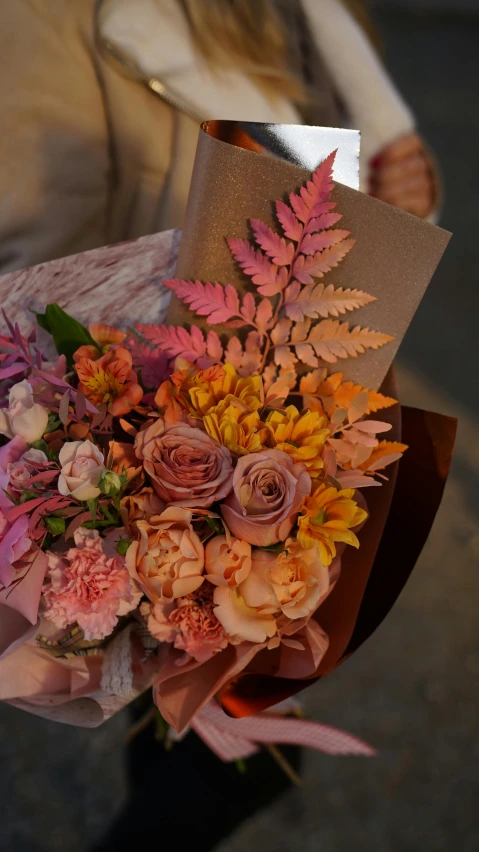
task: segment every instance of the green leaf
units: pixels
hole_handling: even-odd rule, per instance
[[[53,515],[44,518],[45,524],[49,532],[53,535],[60,535],[64,534],[65,530],[65,521],[63,518]]]
[[[119,555],[124,556],[125,556],[128,549],[131,543],[131,540],[125,539],[120,539],[116,547],[116,550]]]
[[[220,520],[215,518],[211,518],[207,516],[205,519],[207,524],[213,529],[213,531],[219,534],[224,534],[224,528],[223,524]]]
[[[283,551],[284,549],[284,543],[282,542],[278,542],[278,543],[267,546],[263,546],[259,547],[259,549],[270,552],[275,553],[279,553]]]
[[[52,335],[57,352],[66,356],[67,361],[69,368],[73,364],[73,353],[82,345],[96,345],[87,328],[60,308],[57,303],[53,303],[46,306],[45,314],[35,313],[38,325]]]
[[[93,521],[95,521],[97,513],[98,505],[98,497],[96,498],[87,500],[86,502],[88,508],[91,513]]]

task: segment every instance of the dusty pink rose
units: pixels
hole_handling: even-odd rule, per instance
[[[231,453],[227,448],[219,444],[204,432],[187,424],[179,423],[167,426],[163,419],[159,419],[146,429],[138,433],[135,445],[136,454],[143,462],[144,468],[151,479],[155,490],[166,503],[199,508],[210,507],[213,502],[223,499],[230,491],[233,471]]]
[[[61,470],[58,482],[58,491],[65,496],[72,496],[75,500],[84,501],[92,499],[100,495],[99,482],[105,471],[104,458],[101,450],[89,440],[83,441],[69,441],[64,444],[59,453],[59,459]]]
[[[181,650],[201,663],[205,662],[218,652],[226,647],[228,643],[228,639],[222,626],[216,617],[213,610],[213,592],[211,587],[204,585],[199,590],[177,600],[169,603],[163,600],[156,603],[142,606],[142,613],[148,616],[148,628],[153,637],[162,642],[168,642],[173,644],[176,649]]]
[[[311,478],[302,464],[295,464],[287,453],[282,451],[271,449],[265,451],[244,456],[239,459],[233,476],[233,489],[221,507],[222,515],[228,527],[236,537],[257,546],[267,546],[285,540],[291,530],[303,498],[311,492]]]
[[[192,511],[181,507],[169,507],[159,515],[151,517],[149,521],[141,520],[136,523],[138,539],[132,542],[126,554],[126,563],[131,575],[140,585],[148,597],[155,603],[162,597],[169,601],[175,598],[183,597],[196,591],[203,582],[204,552],[202,543],[192,526]]]
[[[30,449],[24,452],[18,460],[7,465],[7,471],[10,481],[9,492],[18,498],[27,489],[31,479],[48,463],[48,459],[46,455],[43,451],[36,449]],[[34,482],[34,487],[36,491],[44,490],[47,484],[40,479]]]
[[[251,567],[251,545],[243,541],[223,535],[219,535],[209,540],[205,549],[205,566],[207,579],[213,584],[219,586],[226,586],[233,588],[246,579]]]
[[[89,530],[80,527],[74,534],[75,546],[63,554],[48,553],[49,565],[47,575],[50,581],[44,586],[43,595],[46,607],[44,617],[61,629],[75,623],[81,627],[87,640],[101,639],[110,634],[116,626],[119,617],[125,615],[137,606],[141,597],[141,592],[132,579],[125,565],[125,558],[119,555],[110,556],[105,553],[102,540],[96,530]]]
[[[271,586],[283,613],[290,619],[307,618],[313,613],[328,594],[330,586],[329,569],[322,564],[317,546],[307,550],[302,549],[296,539],[288,539],[285,546],[285,550],[279,554],[257,550],[253,550],[253,566],[256,571],[266,569],[264,576]]]
[[[245,579],[235,588],[219,586],[214,591],[215,614],[229,636],[236,640],[247,641],[255,643],[264,643],[278,632],[276,619],[280,614],[280,607],[273,589],[266,576],[270,563],[256,560]]]

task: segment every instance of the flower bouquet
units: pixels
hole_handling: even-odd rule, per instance
[[[0,338],[2,389],[0,467],[0,697],[25,709],[75,724],[95,725],[151,685],[161,716],[179,732],[192,723],[225,759],[253,752],[256,740],[290,738],[271,718],[272,731],[246,729],[229,717],[249,716],[277,703],[333,669],[372,632],[392,604],[414,564],[438,505],[452,447],[453,423],[438,416],[406,413],[407,441],[402,434],[390,362],[447,241],[446,233],[333,182],[334,151],[309,176],[300,168],[262,154],[254,143],[225,142],[216,123],[203,128],[176,277],[162,281],[173,295],[169,322],[102,323],[91,305],[84,325],[54,302],[38,313],[29,331],[5,314],[6,331]],[[412,471],[432,497],[419,513]],[[357,310],[373,324],[350,325],[342,316]],[[398,527],[411,512],[409,543]],[[313,731],[303,729],[296,741],[314,743]],[[405,276],[410,276],[410,291],[396,294]],[[354,752],[356,740],[348,738],[341,749]],[[227,206],[232,183],[237,193]],[[51,276],[55,263],[41,268]]]

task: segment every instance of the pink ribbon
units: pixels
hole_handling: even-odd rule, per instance
[[[262,714],[236,719],[227,716],[218,704],[211,702],[191,721],[191,726],[200,737],[222,761],[227,762],[249,757],[257,752],[261,744],[289,744],[313,748],[329,755],[352,755],[373,756],[377,753],[375,749],[359,739],[345,732],[332,727],[307,720]]]

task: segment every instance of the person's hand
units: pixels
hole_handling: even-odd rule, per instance
[[[427,217],[435,207],[437,191],[433,164],[420,137],[415,132],[400,138],[388,146],[371,162],[370,179],[370,194],[399,208],[423,218]]]

